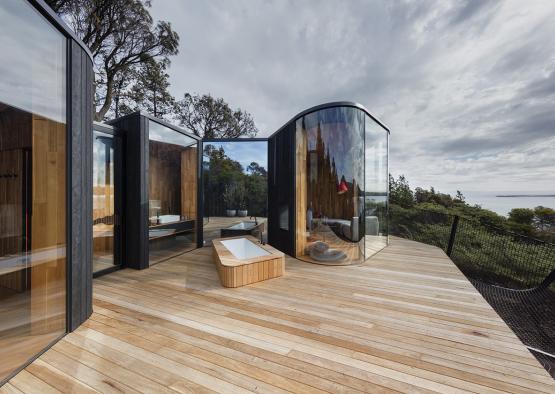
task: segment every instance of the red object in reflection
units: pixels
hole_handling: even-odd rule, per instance
[[[343,179],[342,179],[337,188],[338,195],[339,194],[343,194],[348,191],[348,187],[346,181]]]

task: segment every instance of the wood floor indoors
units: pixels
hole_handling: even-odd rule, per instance
[[[3,393],[98,392],[200,393],[205,392],[237,393],[244,392],[398,392],[555,393],[555,382],[440,249],[392,237],[391,244],[362,265],[331,267],[306,263],[287,257],[284,276],[236,289],[221,288],[210,248],[202,248],[141,271],[125,269],[94,280],[94,312],[91,318],[74,332],[69,334],[0,389]]]

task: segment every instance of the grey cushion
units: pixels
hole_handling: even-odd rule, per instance
[[[340,261],[346,258],[346,254],[342,251],[337,249],[329,249],[329,245],[321,241],[317,241],[308,247],[310,256],[313,259],[317,261],[328,262]]]

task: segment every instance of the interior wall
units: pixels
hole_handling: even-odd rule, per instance
[[[0,293],[1,297],[0,342],[0,376],[4,377],[65,332],[67,311],[66,304],[67,221],[66,208],[67,197],[66,173],[67,156],[66,125],[13,108],[2,107],[0,111],[0,260]]]
[[[66,129],[65,125],[39,116],[34,115],[32,122],[32,197],[31,248],[34,252],[31,258],[31,305],[34,333],[58,330],[65,331],[66,301]],[[47,252],[51,257],[45,261],[43,257],[38,257],[38,252]]]
[[[160,215],[170,214],[174,214],[181,211],[182,200],[181,199],[183,186],[181,173],[182,163],[182,154],[185,148],[175,145],[167,144],[151,140],[149,142],[149,171],[148,175],[149,181],[149,200],[157,200],[161,201],[161,206]],[[156,216],[157,212],[149,212],[149,217]]]
[[[197,198],[198,180],[197,174],[198,162],[198,147],[187,147],[181,154],[181,211],[183,215],[187,217],[187,219],[196,219],[198,212]]]
[[[0,256],[15,255],[21,252],[25,247],[25,224],[23,220],[24,210],[24,160],[27,151],[31,146],[32,141],[30,129],[31,125],[31,114],[5,105],[1,105],[2,116],[0,116],[0,152],[0,210]],[[20,292],[24,291],[26,286],[26,276],[23,271],[19,270],[8,274],[0,275],[0,287]]]
[[[160,200],[162,205],[160,214],[168,214],[179,212],[188,219],[196,219],[197,215],[197,187],[198,183],[197,176],[198,149],[195,147],[190,147],[184,148],[179,146],[166,144],[155,141],[150,141],[149,152],[149,200]],[[155,216],[156,212],[150,212],[149,216]]]

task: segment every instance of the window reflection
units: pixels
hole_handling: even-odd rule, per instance
[[[7,103],[16,108],[39,115],[54,121],[64,123],[66,118],[66,101],[59,98],[65,97],[66,88],[65,57],[66,49],[66,42],[61,33],[52,27],[37,10],[25,1],[20,0],[0,1],[0,19],[3,23],[0,27],[0,48],[2,48],[2,58],[0,62],[0,102]]]
[[[387,242],[387,192],[388,188],[387,161],[387,131],[377,124],[360,109],[349,107],[337,107],[311,112],[296,121],[296,171],[295,175],[296,205],[296,256],[304,260],[321,264],[340,265],[361,262],[385,246]]]
[[[65,332],[66,320],[66,119],[65,111],[66,39],[57,31],[25,1],[2,1],[0,5],[0,46],[3,50],[0,65],[0,384],[11,373]]]
[[[150,265],[184,252],[194,249],[196,245],[197,191],[197,173],[198,151],[196,140],[153,121],[149,121],[149,259]]]
[[[230,142],[205,142],[203,154],[204,200],[204,215],[203,238],[205,242],[222,237],[245,235],[251,234],[265,239],[266,229],[267,203],[267,155],[268,149],[266,141],[244,141],[240,140]]]
[[[348,264],[364,260],[363,224],[364,168],[364,118],[362,112],[354,108],[338,107],[314,112],[305,116],[297,121],[297,171],[296,175],[297,205],[297,256],[306,260],[323,264]]]

